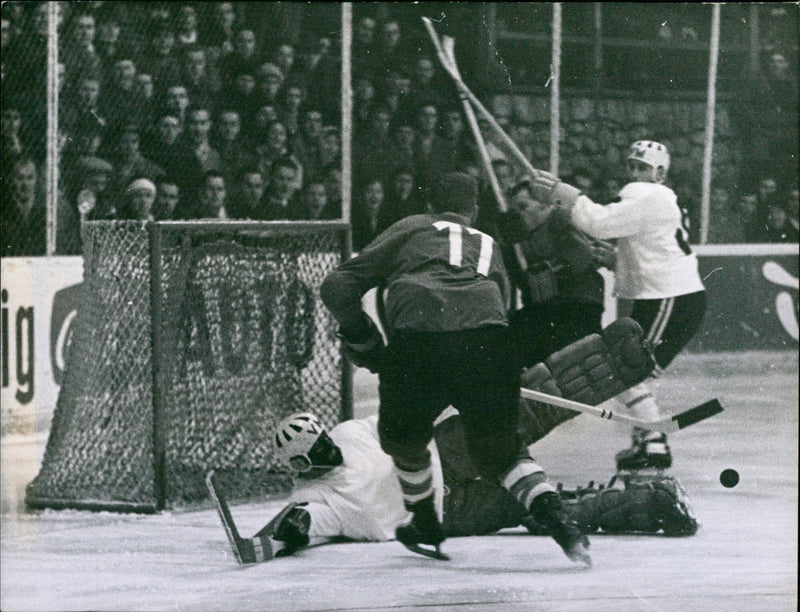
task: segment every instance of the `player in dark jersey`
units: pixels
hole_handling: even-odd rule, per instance
[[[410,523],[397,527],[396,539],[413,550],[437,554],[446,534],[435,509],[431,459],[427,446],[433,436],[433,421],[450,404],[460,412],[470,455],[482,477],[501,482],[548,530],[570,559],[589,564],[588,541],[578,528],[566,521],[558,496],[543,471],[527,453],[516,431],[520,376],[515,357],[509,355],[508,309],[510,302],[510,286],[499,249],[491,237],[471,227],[477,215],[477,181],[466,173],[446,174],[431,191],[428,214],[408,216],[389,227],[355,257],[343,263],[327,276],[321,287],[321,298],[338,322],[345,349],[355,363],[379,373],[379,433],[382,449],[391,457],[396,466],[406,508],[413,513]],[[385,287],[388,344],[385,348],[379,329],[362,309],[361,297],[375,287]],[[434,546],[436,550],[421,549],[420,544]]]

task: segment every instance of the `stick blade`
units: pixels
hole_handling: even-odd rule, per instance
[[[257,536],[253,538],[241,538],[234,522],[229,506],[216,481],[214,471],[210,471],[206,477],[206,483],[210,496],[213,500],[235,557],[240,565],[248,565],[271,559],[274,555],[272,544],[268,536]]]
[[[724,410],[718,399],[715,398],[695,407],[674,416],[670,419],[677,425],[677,429],[682,429],[722,412]]]

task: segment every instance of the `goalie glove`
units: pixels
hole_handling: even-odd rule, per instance
[[[356,330],[349,330],[341,329],[338,336],[342,342],[344,353],[352,363],[359,367],[363,367],[374,373],[378,373],[383,362],[385,347],[383,336],[372,319],[364,313],[364,325],[362,329]]]

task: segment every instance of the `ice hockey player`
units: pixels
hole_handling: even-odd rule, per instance
[[[655,375],[660,374],[697,333],[706,311],[705,289],[699,274],[697,258],[689,246],[685,220],[674,192],[664,184],[670,164],[670,157],[666,147],[658,142],[643,140],[632,143],[627,159],[627,168],[631,181],[621,189],[618,199],[606,205],[597,204],[573,187],[561,182],[549,173],[539,173],[531,184],[533,197],[544,204],[556,206],[567,214],[573,226],[594,238],[617,241],[615,294],[619,298],[633,301],[631,316],[645,331],[645,338],[653,344],[656,363]],[[638,428],[633,433],[632,447],[617,454],[617,466],[619,470],[660,469],[671,467],[672,458],[665,434]],[[660,409],[646,381],[618,396],[635,417],[654,421],[660,417]]]
[[[508,310],[510,302],[510,287],[502,257],[491,237],[471,227],[477,215],[477,181],[467,174],[455,172],[444,175],[429,193],[428,213],[406,217],[388,228],[350,260],[344,262],[327,275],[320,288],[321,299],[340,325],[340,336],[356,362],[380,374],[379,435],[382,449],[392,457],[400,481],[405,508],[413,513],[410,522],[397,528],[395,536],[403,545],[417,552],[429,545],[437,553],[446,536],[434,508],[431,460],[427,446],[433,436],[433,422],[449,404],[460,412],[471,458],[483,478],[501,482],[538,519],[571,560],[589,564],[588,539],[565,518],[558,495],[542,469],[524,450],[519,441],[516,428],[521,372],[509,355]],[[368,290],[385,286],[388,346],[374,323],[363,310],[361,299]]]

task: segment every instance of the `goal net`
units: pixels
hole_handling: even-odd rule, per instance
[[[274,457],[270,433],[281,419],[296,411],[314,411],[329,427],[351,415],[350,373],[341,357],[335,322],[320,302],[318,290],[324,276],[340,262],[347,249],[347,225],[339,222],[294,223],[208,222],[113,222],[87,222],[84,239],[84,292],[72,332],[65,373],[40,473],[28,486],[25,499],[29,507],[80,508],[132,511],[153,511],[207,498],[203,477],[212,468],[220,474],[231,497],[246,497],[289,488],[290,476]]]

